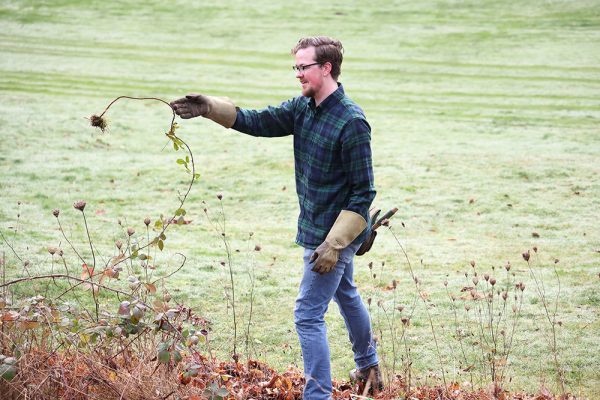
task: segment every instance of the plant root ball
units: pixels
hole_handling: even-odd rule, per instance
[[[91,125],[94,127],[97,127],[104,133],[107,127],[107,121],[103,118],[100,116],[96,115],[92,115],[90,118]]]

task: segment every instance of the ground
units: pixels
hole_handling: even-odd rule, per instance
[[[20,2],[0,4],[0,193],[0,228],[18,252],[33,260],[33,273],[49,270],[48,246],[63,245],[51,209],[60,208],[70,236],[87,256],[81,222],[70,204],[85,198],[98,247],[106,258],[114,252],[112,242],[123,236],[117,220],[144,233],[143,218],[173,211],[187,180],[163,134],[169,129],[170,111],[160,104],[128,102],[109,111],[109,133],[99,134],[85,117],[102,111],[112,98],[124,95],[173,99],[192,91],[229,97],[240,107],[264,107],[300,94],[291,66],[290,49],[302,35],[325,34],[339,38],[346,48],[341,80],[348,95],[363,107],[373,129],[372,141],[379,208],[400,208],[392,224],[426,293],[436,306],[432,311],[448,376],[460,381],[469,379],[461,370],[452,307],[443,282],[456,294],[472,279],[463,277],[474,259],[479,271],[500,271],[508,260],[526,287],[523,313],[511,358],[512,386],[536,391],[542,381],[556,389],[555,372],[546,340],[549,328],[522,253],[537,246],[540,258],[533,265],[543,279],[550,300],[559,291],[552,265],[556,266],[561,285],[558,312],[560,357],[571,392],[592,395],[600,390],[598,338],[600,235],[596,223],[599,205],[600,101],[600,2],[594,1],[419,2],[415,3],[373,2],[288,3],[227,1],[210,5],[188,2]],[[230,276],[220,263],[226,256],[220,237],[203,212],[217,217],[222,209],[216,194],[222,193],[227,235],[232,239],[234,275],[237,280],[240,320],[249,317],[249,269],[256,275],[251,334],[256,355],[282,371],[289,364],[302,365],[292,315],[300,273],[300,250],[293,242],[298,208],[294,190],[291,138],[257,139],[225,130],[207,120],[180,121],[179,135],[190,143],[201,176],[185,206],[192,223],[169,234],[167,250],[186,254],[187,265],[167,283],[173,296],[212,320],[217,350],[226,355],[231,349],[231,310],[225,297]],[[406,261],[390,231],[382,231],[372,253],[357,260],[356,280],[365,299],[371,297],[373,318],[389,365],[392,353],[383,311],[376,303],[413,305],[415,290]],[[423,303],[418,301],[409,334],[415,373],[423,382],[440,379],[440,363]],[[343,323],[333,305],[328,316],[334,374],[343,378],[353,362]],[[24,274],[5,242],[8,278]],[[157,275],[173,269],[177,259],[163,257]],[[398,291],[383,290],[396,278]],[[395,349],[399,365],[404,352]]]

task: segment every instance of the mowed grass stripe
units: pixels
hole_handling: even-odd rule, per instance
[[[403,90],[394,89],[387,85],[387,91],[383,86],[376,91],[352,88],[352,93],[368,100],[375,100],[390,96],[394,98],[429,99],[433,97],[459,99],[473,99],[473,102],[464,102],[476,105],[480,104],[504,107],[507,101],[509,105],[529,108],[549,109],[592,110],[600,110],[600,96],[583,96],[544,94],[516,94],[512,91],[508,93],[440,91],[430,91],[426,93],[402,89]],[[187,86],[190,82],[177,79],[156,79],[122,78],[115,76],[81,75],[70,73],[0,70],[0,82],[15,84],[25,84],[29,83],[42,84],[67,84],[79,87],[93,87],[131,89],[146,91],[150,88],[159,92],[169,92],[175,86]],[[240,90],[245,93],[251,93],[255,90],[284,95],[288,93],[288,89],[282,89],[280,85],[271,85],[254,81],[243,86],[249,90]],[[212,82],[210,86],[214,89],[229,89],[233,85],[229,84]],[[506,102],[489,103],[489,99],[506,100]],[[485,100],[485,103],[480,103],[477,99]],[[582,104],[582,102],[589,102],[592,104]],[[530,103],[535,99],[537,103]]]
[[[422,94],[394,90],[369,96],[363,90],[353,91],[365,104],[372,105],[383,104],[387,107],[401,108],[416,105],[443,110],[459,110],[463,109],[478,110],[494,110],[501,114],[505,111],[517,111],[521,114],[528,111],[547,111],[553,113],[558,113],[562,116],[569,111],[590,111],[597,115],[600,110],[600,99],[593,99],[598,103],[585,105],[581,104],[575,104],[579,99],[573,98],[571,102],[558,104],[554,103],[547,104],[531,103],[528,97],[521,98],[514,96],[507,98],[512,102],[508,104],[499,102],[490,102],[485,93],[481,93],[479,97],[442,93],[432,93]],[[3,71],[0,81],[0,89],[5,90],[28,91],[34,92],[40,89],[44,89],[49,93],[59,93],[75,95],[109,96],[115,93],[148,93],[148,88],[157,93],[170,93],[176,83],[170,84],[166,82],[159,83],[140,80],[134,83],[129,83],[121,79],[103,78],[54,73],[48,74],[15,73]],[[229,96],[240,95],[244,98],[254,95],[268,96],[275,99],[278,94],[282,98],[289,94],[285,91],[267,87],[251,87],[246,86],[242,89],[237,88],[232,91],[232,86],[212,86],[208,89],[221,92]]]
[[[249,60],[276,62],[288,57],[278,52],[270,52],[259,49],[254,50],[240,49],[228,49],[205,47],[193,47],[181,45],[173,46],[150,46],[137,43],[133,44],[106,42],[74,40],[43,37],[16,35],[6,35],[0,34],[0,43],[23,48],[25,43],[32,45],[27,47],[41,46],[45,48],[76,49],[88,50],[93,49],[112,53],[116,50],[122,51],[127,54],[138,53],[150,53],[154,55],[169,57],[173,54],[175,48],[178,54],[187,54],[204,59],[209,59],[213,58],[218,61],[235,61],[241,58]],[[346,55],[346,59],[355,64],[396,65],[438,66],[446,68],[473,69],[498,69],[504,71],[533,71],[548,74],[563,72],[570,74],[580,72],[598,74],[600,77],[600,67],[590,66],[533,65],[513,64],[475,63],[437,60],[409,59],[402,57],[377,56],[368,58],[351,55]]]
[[[165,80],[121,79],[114,77],[66,74],[58,73],[32,73],[8,71],[0,71],[0,85],[7,87],[42,87],[71,90],[77,93],[89,91],[93,94],[118,92],[123,93],[134,91],[138,93],[172,93],[177,87],[193,87],[194,83],[190,81]],[[287,96],[290,92],[279,87],[257,84],[250,86],[245,85],[243,90],[234,89],[233,92],[240,93],[261,95],[265,94]],[[224,90],[232,93],[232,85],[215,83],[211,82],[210,86],[206,88],[215,91]]]
[[[552,114],[552,117],[566,117],[565,113],[569,111],[593,111],[596,115],[600,111],[598,106],[539,105],[527,104],[515,105],[495,104],[487,102],[476,102],[452,101],[451,98],[445,99],[440,96],[438,101],[430,98],[428,100],[400,96],[392,100],[383,98],[367,99],[360,99],[365,107],[380,108],[382,101],[386,102],[385,109],[391,109],[396,110],[410,108],[417,106],[444,111],[454,111],[466,109],[471,110],[488,110],[499,111],[495,113],[486,113],[486,115],[500,115],[507,111],[519,111],[515,114],[523,115],[528,111],[546,111]],[[0,90],[9,91],[28,92],[35,93],[39,91],[43,91],[48,94],[60,94],[74,96],[110,97],[118,93],[132,93],[130,89],[134,89],[133,94],[148,93],[144,88],[136,87],[126,87],[118,85],[111,86],[105,85],[101,87],[95,86],[74,86],[66,82],[34,82],[30,81],[14,82],[5,82],[0,79]],[[266,90],[262,92],[255,90],[241,90],[222,87],[221,92],[229,97],[247,98],[254,94],[262,94],[264,99],[268,96],[276,101],[280,101],[282,97],[275,97],[272,92]]]
[[[371,102],[365,101],[362,106],[373,115],[392,115],[396,116],[401,115],[409,117],[424,117],[457,121],[460,120],[469,122],[480,121],[503,121],[515,124],[523,123],[555,127],[598,126],[598,118],[583,118],[579,116],[571,116],[554,112],[550,113],[545,117],[541,117],[539,113],[507,112],[501,113],[483,112],[473,107],[451,108],[446,107],[447,102],[426,102],[408,101],[391,106],[382,107],[379,101]],[[90,91],[84,92],[73,90],[68,90],[67,87],[55,89],[50,87],[43,87],[36,85],[21,85],[13,86],[0,84],[0,91],[32,93],[54,96],[58,95],[80,97],[82,96],[108,98],[116,96],[115,92],[108,92]],[[223,92],[232,98],[243,98],[249,94],[238,92]],[[282,99],[273,97],[263,99],[272,104],[276,104]]]
[[[247,59],[252,59],[261,62],[268,60],[273,61],[280,60],[287,55],[276,52],[269,52],[260,50],[236,49],[233,51],[228,49],[209,47],[192,47],[179,44],[175,45],[171,44],[162,44],[159,46],[152,46],[139,43],[131,44],[120,42],[110,42],[91,40],[86,41],[81,39],[50,38],[35,36],[13,35],[5,35],[0,33],[0,43],[26,47],[41,46],[49,48],[68,49],[81,49],[85,50],[94,49],[114,53],[115,50],[130,54],[135,53],[150,53],[169,57],[175,53],[182,54],[187,54],[193,56],[200,56],[208,58],[213,57],[219,60],[236,60],[241,57]],[[22,46],[25,44],[29,46]]]
[[[70,56],[74,59],[82,58],[115,59],[136,62],[150,62],[154,64],[190,64],[224,66],[255,69],[270,68],[276,69],[282,67],[284,63],[270,64],[259,61],[247,61],[240,57],[228,64],[229,60],[213,59],[206,59],[199,56],[191,57],[185,57],[174,55],[166,56],[124,52],[118,55],[113,52],[98,50],[56,49],[46,48],[42,46],[32,47],[8,46],[0,43],[0,52],[7,54],[14,53],[19,54],[53,56],[64,58]],[[376,76],[381,79],[391,76],[397,76],[416,78],[422,77],[430,79],[434,77],[447,79],[458,78],[465,78],[477,80],[485,80],[522,81],[580,83],[600,86],[600,77],[586,78],[580,78],[565,76],[517,75],[494,73],[475,73],[429,70],[425,69],[411,70],[403,66],[399,67],[395,64],[387,68],[378,65],[374,67],[370,65],[352,64],[352,70],[358,77],[369,78]]]
[[[160,51],[160,47],[129,45],[112,46],[108,43],[89,43],[85,45],[71,41],[57,47],[42,39],[30,40],[28,46],[23,46],[22,42],[12,36],[0,44],[0,49],[9,52],[29,52],[33,54],[68,55],[83,57],[105,56],[127,60],[178,63],[196,63],[226,65],[230,62],[237,67],[275,67],[287,62],[288,58],[271,52],[226,52],[221,49],[178,47],[176,52],[170,51]],[[576,82],[600,84],[600,67],[578,67],[501,64],[493,64],[448,62],[433,60],[414,60],[383,57],[367,59],[354,57],[350,59],[354,70],[371,74],[385,74],[389,72],[407,74],[423,74],[447,77],[465,77],[479,79],[509,79]],[[533,71],[539,74],[525,74]],[[559,71],[569,75],[558,74]],[[571,76],[578,73],[582,76]],[[420,67],[415,69],[410,66]],[[474,73],[468,72],[475,69]]]
[[[166,64],[173,65],[178,63],[183,64],[187,63],[221,65],[231,61],[216,59],[207,59],[203,58],[199,55],[187,57],[174,54],[169,55],[122,52],[106,51],[100,48],[91,49],[87,48],[83,49],[65,48],[61,49],[49,48],[42,46],[33,46],[25,47],[0,44],[0,53],[9,54],[21,54],[51,56],[57,56],[63,58],[67,58],[78,59],[82,58],[111,59],[124,60],[134,62],[150,62],[154,64]],[[270,67],[267,63],[260,61],[248,61],[238,57],[235,60],[235,64],[240,67],[257,68],[261,68]],[[271,65],[270,68],[276,68],[276,65]]]

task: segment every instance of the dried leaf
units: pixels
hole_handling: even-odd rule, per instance
[[[157,289],[155,285],[151,283],[144,283],[145,286],[148,291],[149,292],[153,294],[156,293]]]
[[[8,311],[2,315],[2,321],[13,321],[17,320],[20,316],[20,315],[18,312],[14,311]]]
[[[20,327],[25,330],[31,329],[35,329],[36,328],[40,325],[38,321],[33,321],[29,320],[27,321],[23,321],[20,323]]]
[[[124,316],[129,316],[130,314],[130,302],[128,301],[122,301],[120,305],[118,310],[118,314]]]

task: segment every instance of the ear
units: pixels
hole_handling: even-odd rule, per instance
[[[324,76],[327,76],[331,74],[332,66],[333,65],[329,62],[324,62],[326,63],[322,64],[322,69],[324,72]]]

